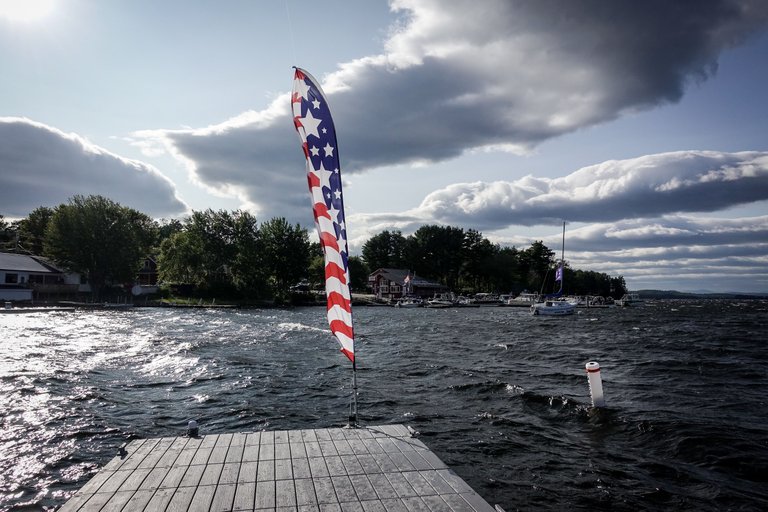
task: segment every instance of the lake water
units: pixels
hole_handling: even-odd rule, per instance
[[[768,510],[768,301],[657,301],[640,308],[579,310],[572,318],[531,317],[525,308],[430,309],[356,308],[360,416],[363,424],[405,423],[421,433],[421,439],[491,504],[498,503],[507,510]],[[0,315],[0,510],[40,510],[57,508],[115,455],[118,447],[129,438],[183,435],[188,419],[196,419],[205,433],[344,426],[351,396],[351,367],[326,328],[322,307],[287,310],[196,310],[137,308],[127,311],[83,311]],[[593,360],[601,364],[607,409],[592,411],[584,365]]]

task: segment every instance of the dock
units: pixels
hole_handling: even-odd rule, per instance
[[[68,500],[59,512],[128,511],[189,511],[402,512],[417,511],[494,512],[494,508],[485,501],[402,424],[355,428],[335,428],[217,434],[194,437],[169,437],[133,440]]]

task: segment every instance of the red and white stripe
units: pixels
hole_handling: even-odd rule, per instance
[[[313,77],[303,70],[296,68],[292,98],[292,107],[294,124],[301,140],[307,167],[307,177],[316,227],[325,258],[325,284],[327,300],[327,317],[331,331],[340,343],[342,352],[354,363],[354,340],[349,283],[349,273],[341,253],[348,254],[348,248],[346,238],[336,235],[334,223],[337,219],[332,218],[333,212],[327,207],[322,188],[324,183],[328,187],[328,172],[338,172],[338,169],[324,169],[322,158],[318,158],[318,164],[313,163],[310,150],[310,144],[316,141],[308,141],[308,136],[317,137],[317,129],[335,130],[331,119],[316,118],[311,115],[312,100],[318,100],[328,105],[319,85]]]

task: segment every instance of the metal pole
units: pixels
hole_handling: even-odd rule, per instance
[[[565,233],[565,229],[566,223],[564,220],[563,225],[562,243],[561,256],[561,265],[564,265],[564,253]]]
[[[356,364],[356,356],[353,362],[352,369],[353,373],[352,376],[353,392],[352,413],[349,419],[351,429],[352,428],[358,428],[358,416],[357,393]]]

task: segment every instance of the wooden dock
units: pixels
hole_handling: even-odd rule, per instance
[[[123,455],[115,457],[61,508],[59,512],[128,511],[211,511],[380,512],[441,511],[491,512],[495,510],[401,424],[351,429],[337,428],[207,435],[202,437],[169,437],[131,441]]]

